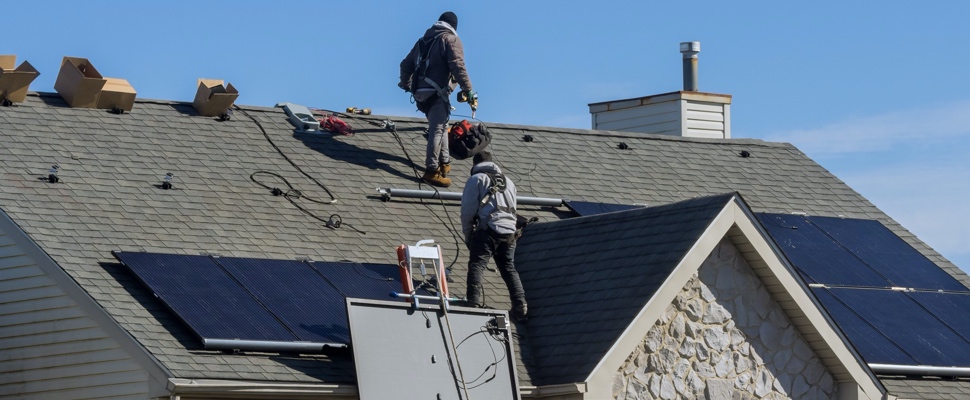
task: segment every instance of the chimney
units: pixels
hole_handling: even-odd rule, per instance
[[[592,119],[592,129],[667,135],[673,136],[730,139],[730,113],[731,95],[698,92],[698,79],[697,56],[700,51],[700,42],[681,42],[680,47],[683,60],[683,90],[637,98],[610,101],[588,104]]]
[[[680,43],[680,51],[683,56],[683,71],[684,91],[698,92],[698,55],[700,51],[700,42],[694,42],[684,42]]]

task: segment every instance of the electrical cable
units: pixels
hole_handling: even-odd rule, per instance
[[[316,220],[323,222],[327,228],[335,230],[344,225],[361,234],[366,235],[366,232],[359,229],[348,223],[344,223],[339,214],[331,214],[328,219],[323,219],[296,202],[294,198],[301,199],[320,204],[333,204],[337,202],[336,198],[329,188],[304,170],[279,148],[269,135],[267,131],[257,119],[235,104],[234,109],[238,111],[255,123],[271,146],[288,162],[299,172],[325,191],[330,198],[330,201],[319,200],[306,195],[301,191],[297,190],[286,178],[279,174],[264,170],[257,171],[250,175],[250,179],[255,183],[267,189],[271,189],[271,193],[276,196],[283,195],[292,205],[305,214]],[[289,190],[285,192],[278,188],[268,186],[256,180],[255,176],[259,174],[263,174],[275,176],[282,180],[287,186]]]
[[[251,181],[264,188],[269,189],[272,194],[276,196],[282,196],[300,211],[312,218],[324,223],[327,228],[335,230],[342,226],[346,226],[359,233],[366,235],[366,232],[358,229],[348,223],[343,223],[338,214],[333,214],[327,219],[322,218],[295,201],[295,199],[304,199],[308,201],[323,204],[332,204],[332,203],[319,200],[313,198],[305,195],[294,187],[287,179],[279,174],[268,171],[261,170],[253,173],[250,176]],[[256,179],[256,175],[271,175],[282,180],[289,190],[284,191],[276,187],[272,187],[263,183]]]
[[[311,175],[306,172],[279,148],[271,138],[266,130],[259,121],[244,110],[238,106],[234,105],[234,109],[240,112],[256,124],[263,134],[266,139],[274,149],[300,173],[309,179],[326,192],[332,200],[328,203],[323,204],[334,204],[337,200],[331,191],[323,184]]]

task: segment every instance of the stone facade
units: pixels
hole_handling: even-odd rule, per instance
[[[694,275],[614,376],[613,395],[614,399],[678,399],[683,398],[730,399],[830,399],[836,397],[837,384],[779,306],[730,241],[723,239]]]

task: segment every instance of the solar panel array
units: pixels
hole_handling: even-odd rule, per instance
[[[340,345],[349,344],[350,338],[345,299],[349,297],[370,299],[391,300],[389,293],[402,290],[398,268],[395,264],[363,264],[347,262],[326,262],[220,257],[134,252],[114,252],[115,257],[124,264],[201,339],[246,340],[284,342],[307,342]],[[419,290],[419,294],[431,295],[426,290]]]
[[[763,226],[803,279],[811,284],[813,292],[867,363],[938,366],[970,367],[970,290],[877,221],[869,220],[777,214],[757,214]]]

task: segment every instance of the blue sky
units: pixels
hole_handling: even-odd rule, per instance
[[[658,94],[682,89],[680,41],[701,41],[699,90],[732,95],[732,136],[793,143],[957,265],[970,271],[970,161],[970,23],[970,1],[803,2],[699,1],[594,1],[474,2],[412,1],[106,1],[90,3],[39,0],[4,4],[5,35],[0,52],[28,60],[42,73],[30,89],[51,92],[62,55],[88,57],[105,76],[127,78],[143,98],[191,101],[197,77],[225,79],[240,90],[239,104],[270,106],[283,101],[321,108],[370,107],[377,114],[419,116],[396,85],[398,64],[418,36],[445,10],[456,11],[473,86],[480,95],[479,118],[493,122],[589,129],[588,103]]]

